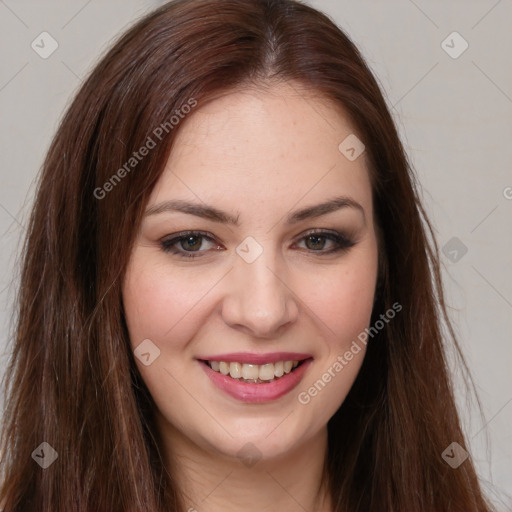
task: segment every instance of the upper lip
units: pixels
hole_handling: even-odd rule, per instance
[[[252,364],[259,365],[281,361],[299,361],[311,358],[311,354],[304,353],[288,352],[256,353],[241,352],[233,353],[214,355],[210,356],[198,357],[199,360],[208,361],[214,361],[237,362],[244,364]]]

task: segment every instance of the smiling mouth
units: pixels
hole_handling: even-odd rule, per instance
[[[312,358],[301,360],[278,361],[261,365],[241,363],[237,362],[215,361],[208,361],[202,360],[202,362],[208,366],[214,371],[237,381],[253,384],[266,384],[274,382],[280,379],[288,374],[292,373],[306,361]]]

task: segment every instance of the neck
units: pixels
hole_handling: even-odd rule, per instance
[[[328,512],[332,510],[324,469],[327,453],[327,428],[297,446],[291,451],[274,458],[261,458],[256,462],[229,456],[216,452],[214,448],[199,446],[163,419],[159,418],[158,424],[160,433],[164,446],[167,463],[183,497],[184,510],[188,512],[229,512],[243,510],[248,512],[264,510],[271,512],[284,510],[302,512]]]

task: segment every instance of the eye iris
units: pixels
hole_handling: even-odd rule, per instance
[[[324,244],[325,244],[325,237],[321,236],[313,235],[311,235],[306,238],[306,245],[311,249],[322,249]],[[314,247],[309,247],[309,241],[313,239],[313,243]],[[319,242],[320,247],[316,246]],[[320,242],[317,241],[321,240],[320,241]]]
[[[188,249],[193,249],[191,250],[199,249],[201,245],[201,236],[191,236],[184,238],[180,243],[183,249],[187,251],[187,247],[184,246],[184,244],[190,244],[188,243],[196,239],[196,244],[192,243],[189,245]]]

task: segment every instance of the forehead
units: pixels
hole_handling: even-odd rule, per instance
[[[166,168],[153,192],[150,203],[173,198],[197,199],[224,205],[233,205],[249,207],[289,207],[298,201],[303,204],[321,200],[339,193],[354,196],[356,200],[370,207],[371,189],[364,153],[354,161],[348,160],[339,150],[340,143],[356,131],[340,105],[293,84],[283,83],[269,87],[234,91],[217,98],[194,111],[179,128]]]

